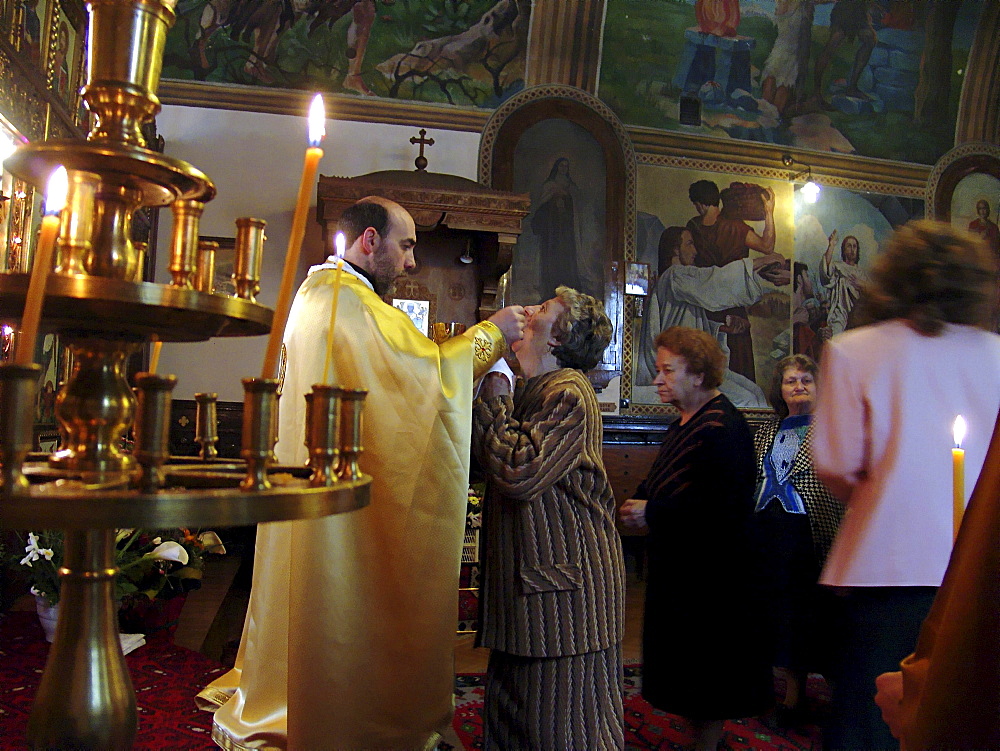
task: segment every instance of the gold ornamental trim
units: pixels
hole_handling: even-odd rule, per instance
[[[469,132],[480,132],[492,113],[490,110],[452,106],[439,106],[414,102],[386,100],[374,97],[355,97],[323,93],[329,119],[413,126],[414,121],[426,128],[441,128]],[[188,106],[300,116],[307,112],[312,93],[294,90],[164,79],[160,84],[158,95],[161,103],[167,105]]]
[[[481,378],[507,350],[507,345],[504,335],[498,326],[490,321],[482,321],[470,329],[473,340],[473,379]]]

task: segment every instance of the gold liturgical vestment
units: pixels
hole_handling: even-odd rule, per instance
[[[373,476],[370,506],[360,510],[315,520],[261,524],[258,529],[252,593],[236,666],[198,697],[218,705],[212,737],[227,748],[352,749],[421,749],[436,739],[435,733],[450,721],[453,709],[453,656],[460,561],[467,501],[473,379],[486,371],[504,351],[504,339],[495,325],[485,322],[438,346],[419,331],[404,313],[386,304],[346,264],[341,276],[330,383],[344,387],[369,389],[364,408],[362,471]],[[312,268],[294,299],[283,338],[289,360],[280,402],[277,453],[280,463],[304,464],[305,395],[323,376],[335,272],[326,264]]]

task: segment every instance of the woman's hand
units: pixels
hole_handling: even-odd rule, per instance
[[[903,729],[902,724],[901,707],[903,696],[903,683],[901,670],[880,674],[876,679],[877,692],[874,700],[881,710],[883,719],[889,727],[894,737],[899,738]]]
[[[644,532],[648,531],[648,526],[646,522],[646,512],[647,500],[639,499],[627,499],[621,506],[619,510],[619,517],[624,527],[632,531],[640,532]]]

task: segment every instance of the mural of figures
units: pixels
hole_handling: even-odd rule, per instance
[[[827,319],[831,335],[836,335],[846,330],[849,318],[869,278],[867,271],[860,266],[860,242],[856,236],[846,235],[840,245],[840,260],[834,260],[834,249],[837,244],[838,233],[835,228],[829,235],[827,247],[820,265],[820,280],[828,292],[829,301]]]
[[[984,197],[976,202],[976,209],[977,217],[969,223],[968,228],[971,231],[984,237],[995,255],[1000,261],[1000,228],[995,221],[990,218],[991,207],[989,202]]]
[[[796,202],[795,227],[795,254],[792,323],[795,352],[819,358],[823,344],[831,337],[853,326],[861,293],[869,278],[869,271],[882,244],[895,228],[912,219],[923,218],[924,201],[873,194],[860,193],[825,186],[816,204]]]
[[[981,11],[990,0],[955,0],[951,2],[914,2],[910,0],[743,0],[723,13],[721,6],[735,4],[697,0],[608,0],[603,41],[599,95],[626,124],[718,137],[784,144],[798,148],[934,164],[953,144],[961,87],[955,84],[955,72],[965,68]],[[700,105],[700,124],[680,121],[681,98],[696,98]],[[706,26],[707,6],[714,8],[711,18],[724,19]]]
[[[352,94],[493,108],[522,88],[531,0],[444,0],[436,4],[388,0],[332,0],[309,3],[287,3],[276,0],[194,0],[179,7],[177,21],[168,37],[162,77],[273,87],[322,90]]]
[[[539,238],[539,296],[546,299],[554,295],[554,290],[568,279],[578,280],[579,276],[577,268],[577,226],[574,209],[574,194],[580,191],[570,175],[570,160],[565,157],[557,157],[547,178],[542,184],[540,194],[530,222],[531,229]]]
[[[511,272],[511,302],[522,303],[553,297],[556,286],[567,285],[603,300],[606,264],[610,259],[604,240],[605,224],[606,172],[603,149],[593,136],[579,124],[567,120],[545,119],[526,129],[517,143],[514,159],[514,191],[531,193],[531,212],[524,223]]]
[[[1000,179],[990,174],[976,172],[964,177],[956,186],[952,195],[950,211],[951,222],[955,227],[977,233],[985,238],[1000,262],[1000,232],[996,217],[1000,207]]]
[[[655,336],[672,324],[701,328],[716,337],[729,359],[722,390],[738,407],[766,407],[765,395],[755,377],[760,372],[765,379],[773,366],[775,352],[787,355],[792,243],[792,186],[786,182],[765,181],[746,183],[724,175],[641,165],[637,173],[637,260],[656,270],[656,279],[636,331],[632,399],[638,403],[654,403]]]
[[[745,308],[760,301],[764,294],[768,271],[785,265],[785,259],[776,253],[734,260],[721,266],[712,265],[706,266],[697,265],[700,254],[691,229],[672,225],[664,230],[659,243],[660,272],[641,325],[635,384],[651,385],[656,374],[655,366],[656,352],[653,343],[658,333],[672,326],[683,326],[700,329],[714,336],[730,360],[721,390],[735,403],[754,407],[760,399],[759,390],[753,380],[734,370],[731,346],[734,316],[724,314],[727,309],[740,309],[746,317]],[[746,328],[749,334],[749,318],[743,318]],[[723,314],[720,322],[713,314]]]

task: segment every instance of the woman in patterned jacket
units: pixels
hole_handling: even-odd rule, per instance
[[[624,748],[623,687],[621,646],[624,612],[624,570],[620,540],[615,524],[615,502],[602,459],[603,426],[596,395],[584,372],[597,366],[612,336],[612,325],[599,300],[560,285],[554,298],[526,309],[524,338],[512,346],[525,377],[511,397],[506,376],[488,373],[473,411],[473,454],[488,478],[482,525],[482,578],[479,645],[491,648],[484,698],[484,743],[486,749],[608,750]]]
[[[795,725],[803,719],[799,706],[809,669],[825,672],[832,643],[830,601],[832,594],[817,582],[845,509],[816,478],[811,451],[811,420],[816,398],[817,364],[809,357],[799,354],[786,357],[776,365],[770,396],[776,417],[758,429],[754,437],[757,461],[757,486],[755,496],[755,536],[760,545],[767,590],[775,665],[786,671],[786,690],[777,718],[780,724]]]

